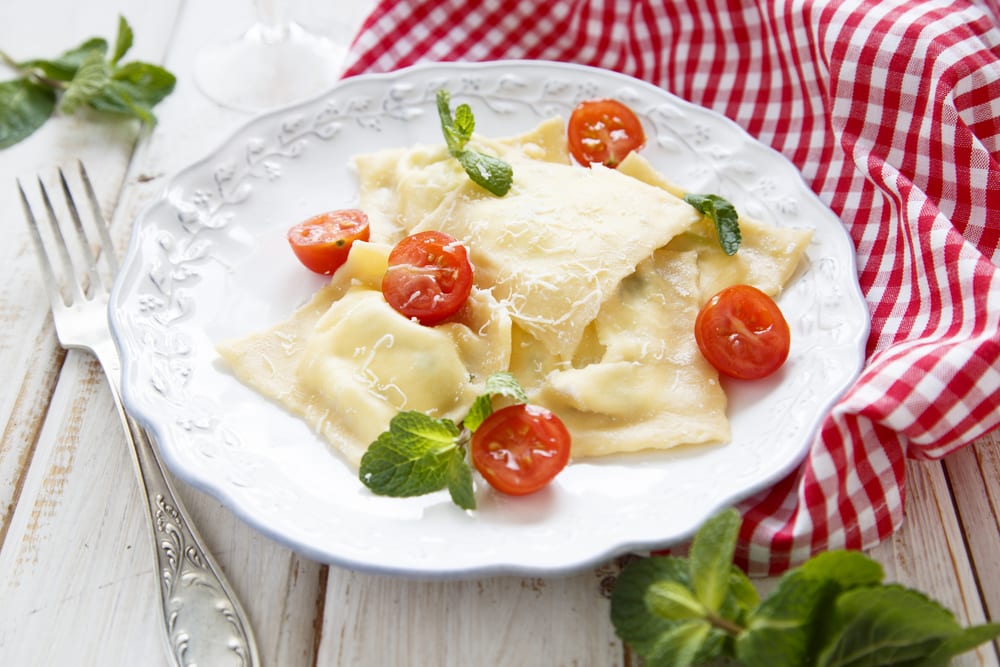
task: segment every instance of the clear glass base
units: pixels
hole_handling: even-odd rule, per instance
[[[239,40],[205,48],[198,54],[195,64],[195,81],[204,94],[221,105],[239,110],[262,111],[281,107],[311,98],[324,92],[338,80],[343,70],[346,48],[324,37],[310,33],[293,22],[279,28],[260,24],[253,26]]]

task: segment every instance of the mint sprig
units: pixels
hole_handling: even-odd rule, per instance
[[[459,444],[460,431],[453,421],[434,419],[419,411],[404,411],[394,416],[387,431],[383,432],[369,447],[362,459],[359,474],[364,484],[381,495],[400,497],[414,496],[448,488],[455,503],[466,509],[474,509],[471,475],[462,475],[462,468],[468,471],[463,450]]]
[[[507,372],[498,372],[487,378],[483,394],[477,397],[461,426],[448,419],[436,419],[418,411],[399,412],[390,422],[389,428],[370,444],[360,463],[359,478],[364,485],[378,495],[397,497],[408,497],[428,494],[447,488],[453,502],[463,509],[471,510],[476,508],[471,470],[467,457],[467,445],[472,434],[492,412],[492,397],[504,396],[519,402],[527,402],[527,396],[513,375]]]
[[[721,247],[727,255],[734,255],[738,250],[742,241],[739,223],[739,216],[733,204],[720,196],[712,194],[685,194],[684,201],[714,222]]]
[[[450,107],[450,93],[442,89],[437,91],[436,99],[442,130],[449,153],[460,163],[471,180],[496,196],[504,196],[512,185],[513,175],[512,166],[501,159],[465,148],[474,131],[475,121],[470,106],[463,103],[456,108],[453,116]]]
[[[94,37],[52,59],[34,59],[20,62],[0,51],[0,60],[19,72],[20,78],[0,83],[0,149],[14,145],[29,136],[46,122],[57,111],[70,115],[82,106],[135,118],[152,125],[157,121],[151,109],[174,90],[176,79],[168,70],[156,65],[138,61],[121,64],[121,60],[132,46],[134,35],[132,29],[124,17],[120,16],[113,50],[109,53],[109,44],[104,38]]]
[[[748,578],[731,563],[740,522],[736,510],[728,509],[709,519],[695,536],[687,559],[670,556],[645,558],[628,565],[618,578],[611,600],[611,619],[619,636],[652,666],[686,667],[722,657],[734,658],[747,667],[944,667],[951,658],[1000,636],[1000,622],[962,628],[952,613],[917,591],[893,584],[883,585],[882,566],[858,551],[833,551],[822,553],[784,575],[771,595],[761,601]]]

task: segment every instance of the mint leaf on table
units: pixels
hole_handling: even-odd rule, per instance
[[[880,584],[885,576],[881,565],[861,552],[842,550],[834,550],[820,553],[804,563],[799,569],[805,574],[815,579],[823,578],[832,580],[843,590],[848,590],[861,586],[876,586]]]
[[[735,658],[746,667],[943,667],[955,656],[1000,636],[1000,622],[962,628],[948,610],[916,591],[897,585],[884,585],[881,565],[859,552],[835,551],[820,554],[783,575],[775,590],[760,602],[747,577],[730,563],[739,522],[734,510],[725,510],[708,520],[693,539],[688,558],[652,557],[631,563],[621,572],[611,598],[611,620],[619,637],[651,665],[676,666],[694,665],[716,657]]]
[[[853,589],[838,597],[833,610],[836,637],[822,652],[817,663],[818,667],[864,667],[878,665],[927,665],[927,659],[936,655],[935,660],[944,659],[944,665],[952,655],[943,656],[939,651],[943,645],[965,634],[951,612],[919,592],[896,585]],[[987,640],[1000,635],[1000,624],[993,624],[992,632],[985,626],[980,626],[966,638],[978,638]],[[975,647],[958,642],[957,649],[966,650]]]
[[[702,195],[698,194],[686,194],[683,200],[714,222],[721,247],[727,255],[733,255],[738,251],[742,240],[739,225],[739,216],[734,206],[727,200],[717,195],[711,194]]]
[[[766,599],[749,615],[746,628],[736,638],[735,651],[737,656],[746,667],[770,667],[814,664],[817,627],[821,620],[818,616],[819,610],[825,608],[836,589],[835,584],[825,579],[813,579],[796,570],[786,573],[773,593]]]
[[[62,96],[59,106],[60,111],[67,114],[73,114],[78,107],[89,102],[96,97],[107,87],[111,77],[111,66],[104,58],[103,54],[93,51],[83,60]]]
[[[740,516],[733,510],[726,510],[709,519],[694,539],[688,560],[670,556],[644,559],[631,565],[621,573],[612,595],[611,617],[617,633],[651,665],[691,665],[722,655],[727,646],[726,637],[743,629],[738,623],[746,614],[746,607],[756,603],[758,597],[744,574],[735,572],[731,563]]]
[[[820,614],[820,610],[827,610],[838,593],[860,586],[878,586],[884,575],[881,565],[859,552],[839,550],[818,554],[800,567],[786,573],[768,598],[748,616],[745,631],[738,636],[736,642],[736,654],[747,667],[779,665],[815,665],[815,653],[823,638],[831,634],[828,624],[829,615]]]
[[[458,105],[453,116],[450,106],[450,94],[445,89],[437,90],[436,101],[442,130],[449,153],[461,164],[471,180],[496,196],[504,196],[512,186],[513,174],[511,166],[503,160],[464,148],[474,132],[475,121],[471,108],[466,104]]]
[[[719,612],[729,590],[729,576],[740,523],[739,514],[733,510],[720,513],[705,523],[693,539],[689,555],[693,589],[699,601],[709,612]]]
[[[0,108],[5,109],[0,118],[0,149],[9,147],[29,136],[46,122],[53,112],[56,104],[56,95],[51,89],[26,79],[0,82]]]
[[[964,628],[957,634],[951,636],[943,642],[930,654],[917,664],[917,667],[944,667],[950,662],[951,658],[971,650],[981,644],[995,639],[1000,636],[1000,623],[990,623],[982,625]]]
[[[134,33],[131,27],[123,16],[119,16],[119,21],[118,30],[116,38],[115,49],[111,57],[111,64],[116,65],[121,59],[132,47],[134,37]]]
[[[678,624],[691,619],[689,602],[697,603],[692,594],[689,600],[680,601],[672,608],[662,600],[650,599],[650,590],[658,583],[672,583],[690,589],[690,579],[687,564],[683,559],[671,556],[659,556],[639,560],[628,566],[619,576],[612,593],[611,604],[611,620],[619,637],[645,658],[652,655],[668,633]]]
[[[119,16],[118,32],[112,53],[108,56],[109,44],[104,38],[94,37],[52,59],[35,59],[18,62],[0,51],[0,59],[21,73],[21,79],[0,83],[0,145],[4,149],[28,137],[49,119],[56,108],[62,113],[71,114],[85,105],[102,112],[111,112],[152,124],[157,121],[151,109],[173,91],[177,79],[169,71],[156,65],[140,62],[119,63],[133,45],[134,33],[124,17]]]
[[[103,57],[107,52],[108,44],[105,39],[96,37],[87,40],[78,46],[65,52],[54,60],[42,59],[37,59],[10,64],[30,76],[45,77],[54,81],[69,82],[73,78],[80,66],[92,53],[97,52]]]
[[[100,110],[134,115],[144,122],[156,123],[152,108],[173,91],[175,81],[172,75],[162,68],[145,63],[132,62],[116,69],[112,74],[109,84],[96,96],[89,101],[90,106]]]

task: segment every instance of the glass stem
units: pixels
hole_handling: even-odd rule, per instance
[[[285,0],[254,0],[258,24],[263,41],[271,43],[281,41],[287,37],[289,30],[289,23],[287,15]]]

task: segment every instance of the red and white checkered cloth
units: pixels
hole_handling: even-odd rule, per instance
[[[840,216],[856,244],[861,285],[873,317],[867,364],[860,378],[829,411],[800,470],[740,505],[745,517],[738,559],[753,574],[776,573],[828,548],[869,548],[903,522],[905,458],[939,459],[1000,424],[1000,29],[999,0],[549,0],[381,0],[362,28],[351,51],[348,75],[387,71],[425,61],[524,59],[563,60],[615,70],[653,83],[681,97],[724,114],[797,165],[814,191]]]

